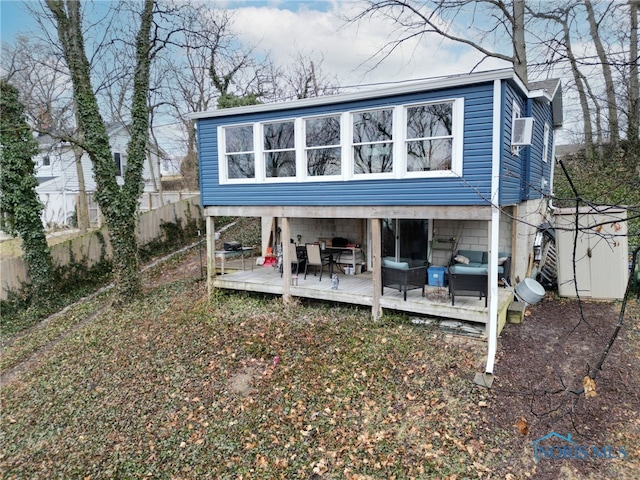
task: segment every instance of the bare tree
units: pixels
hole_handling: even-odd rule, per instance
[[[619,135],[618,112],[616,96],[616,91],[612,74],[609,57],[605,51],[600,32],[600,26],[603,18],[613,6],[613,2],[610,2],[600,18],[596,20],[596,15],[591,0],[584,0],[584,4],[586,9],[590,34],[599,59],[605,85],[606,99],[606,103],[608,112],[609,140],[614,148],[619,142]]]
[[[638,65],[639,61],[638,46],[638,2],[635,0],[629,0],[630,33],[629,40],[629,82],[627,136],[628,139],[638,139],[639,135],[640,113],[640,95],[639,74]],[[635,153],[636,159],[640,156],[639,147],[636,147]],[[640,177],[640,162],[638,162],[638,174]]]
[[[330,78],[327,74],[323,72],[322,65],[324,58],[320,56],[319,60],[314,60],[312,53],[308,55],[299,51],[281,76],[282,80],[282,85],[278,96],[282,99],[294,97],[298,99],[314,97],[339,93],[340,88],[337,78]]]
[[[134,78],[131,111],[132,126],[130,142],[128,148],[128,164],[124,176],[124,184],[121,188],[116,181],[116,166],[113,161],[105,123],[101,114],[91,79],[90,63],[85,48],[80,2],[69,0],[46,0],[46,5],[54,18],[61,47],[71,76],[78,123],[84,134],[83,148],[88,152],[93,164],[97,187],[96,198],[105,217],[109,231],[113,250],[114,277],[117,301],[125,301],[138,292],[140,288],[136,228],[138,200],[142,192],[142,170],[146,155],[149,121],[147,98],[149,87],[149,74],[152,55],[151,31],[155,4],[153,0],[145,0],[143,10],[139,13],[140,25],[135,42],[135,57],[136,69]]]
[[[350,22],[359,22],[369,18],[379,17],[387,20],[395,26],[394,35],[378,52],[379,63],[387,57],[404,42],[432,34],[469,46],[483,55],[483,60],[490,57],[506,61],[512,64],[517,75],[524,81],[528,81],[525,29],[524,0],[505,1],[501,0],[429,0],[425,1],[409,0],[365,0],[365,6],[360,13],[347,19]],[[511,48],[501,51],[489,44],[490,40],[505,37],[510,39]],[[467,24],[458,32],[455,27],[462,27],[461,22],[466,20]],[[500,41],[493,44],[498,46],[506,44]]]
[[[382,18],[394,26],[393,34],[373,58],[377,65],[405,41],[425,38],[431,34],[468,46],[483,54],[483,58],[492,57],[512,63],[518,76],[526,82],[532,71],[544,76],[568,73],[571,77],[581,105],[585,137],[590,154],[607,143],[615,150],[619,143],[621,134],[626,131],[625,151],[629,154],[638,151],[638,65],[637,40],[638,2],[634,0],[623,3],[610,0],[595,3],[588,0],[567,0],[559,2],[525,2],[521,0],[367,0],[360,12],[347,20],[354,23],[371,18]],[[500,36],[510,38],[510,43],[499,41]],[[573,44],[579,45],[583,50],[577,52]],[[503,50],[503,45],[510,45],[510,51]],[[640,175],[640,161],[635,161]],[[533,62],[527,58],[543,58]],[[530,41],[524,42],[525,32]]]

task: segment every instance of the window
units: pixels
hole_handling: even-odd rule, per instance
[[[544,127],[543,140],[543,145],[542,158],[543,162],[548,162],[549,146],[550,128],[548,123],[545,123]]]
[[[362,179],[449,177],[462,176],[463,165],[464,98],[448,98],[430,102],[392,105],[368,110],[323,112],[316,115],[218,127],[218,153],[221,183],[235,183],[327,181]]]
[[[228,179],[240,179],[255,178],[255,160],[253,134],[253,125],[242,125],[244,126],[228,127],[224,129],[225,137],[225,153],[227,176]]]
[[[307,175],[312,177],[338,175],[342,174],[341,159],[341,127],[340,116],[331,116],[305,119],[304,123],[305,127],[305,146]]]
[[[514,126],[514,120],[518,118],[521,118],[521,111],[519,105],[514,101],[513,100],[512,107],[512,122],[511,127],[513,130]],[[511,146],[512,155],[519,156],[520,151],[520,147],[518,146]]]
[[[405,150],[407,157],[406,168],[408,172],[416,172],[438,170],[450,170],[452,166],[453,138],[453,102],[408,107],[406,113],[406,133]]]
[[[354,113],[353,118],[353,174],[363,174],[386,173],[393,171],[393,150],[392,145],[393,109],[378,110]]]
[[[49,166],[51,165],[50,158],[48,155],[46,156],[44,156],[42,162],[42,166]]]
[[[263,125],[264,143],[264,156],[267,178],[288,177],[296,177],[296,171],[295,130],[293,121],[286,121],[284,122],[266,123]]]
[[[121,154],[118,152],[114,152],[113,154],[114,162],[116,166],[116,175],[118,176],[122,176],[123,171],[122,164]]]

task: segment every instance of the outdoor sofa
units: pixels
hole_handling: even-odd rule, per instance
[[[452,256],[447,269],[448,273],[449,292],[452,300],[452,305],[455,305],[455,295],[461,296],[478,295],[480,299],[485,297],[485,308],[487,305],[487,298],[488,280],[487,282],[489,256],[488,252],[471,250],[458,250],[456,254]],[[511,265],[511,257],[509,253],[500,252],[498,260],[498,281],[503,279],[509,280]]]

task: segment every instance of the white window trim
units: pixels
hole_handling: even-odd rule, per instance
[[[258,151],[261,165],[261,169],[262,183],[294,183],[302,181],[300,177],[300,163],[301,161],[299,151],[301,139],[300,122],[300,118],[293,117],[289,118],[280,118],[269,121],[265,121],[259,122],[259,142],[256,146],[256,159],[258,159]],[[294,126],[294,147],[296,175],[285,177],[268,177],[266,174],[266,165],[265,156],[266,152],[264,148],[264,126],[267,124],[286,123],[293,122]],[[286,149],[269,150],[268,152],[291,151],[291,148],[284,148]]]
[[[400,144],[400,149],[402,161],[402,170],[397,178],[434,178],[461,177],[463,172],[464,116],[464,98],[450,98],[448,99],[440,99],[433,101],[402,105],[402,122],[401,129],[403,138]],[[453,119],[452,132],[452,149],[451,168],[447,170],[436,170],[424,172],[407,172],[407,158],[404,147],[407,141],[406,130],[407,108],[425,105],[441,104],[439,103],[453,103],[452,112]],[[440,137],[432,137],[434,140]],[[447,136],[441,138],[450,138]]]
[[[300,154],[302,167],[301,172],[301,181],[309,182],[342,181],[345,177],[345,159],[344,142],[341,140],[345,138],[344,124],[345,122],[345,114],[339,113],[307,116],[300,118],[301,146],[302,156]],[[311,120],[330,117],[338,117],[340,122],[340,142],[336,145],[327,145],[319,147],[314,147],[308,148],[306,145],[306,121]],[[320,148],[341,148],[341,173],[336,175],[309,176],[307,170],[307,151]]]
[[[514,125],[514,120],[517,118],[521,118],[521,115],[522,116],[520,107],[514,99],[512,102],[512,119],[511,128],[513,131]],[[511,146],[511,151],[513,155],[519,157],[520,153],[520,146]]]
[[[266,121],[222,125],[217,127],[219,184],[287,183],[303,183],[367,180],[462,177],[463,171],[464,119],[464,97],[456,97],[395,105],[384,105],[363,109],[331,112],[315,115],[287,118],[282,118]],[[452,102],[453,127],[452,156],[451,169],[420,172],[406,172],[407,161],[405,151],[406,133],[406,112],[408,107]],[[393,167],[392,172],[358,174],[354,174],[353,137],[353,115],[363,112],[385,110],[392,110],[392,137]],[[307,174],[305,135],[305,119],[340,116],[341,144],[336,146],[341,146],[341,175],[311,176]],[[296,155],[296,177],[267,177],[264,146],[264,124],[294,121],[294,143]],[[253,127],[255,174],[254,178],[229,179],[228,174],[225,129],[231,127],[248,126]],[[521,111],[514,101],[514,114]]]
[[[219,180],[219,184],[247,184],[256,183],[258,174],[257,155],[255,150],[256,144],[256,126],[252,123],[244,123],[240,124],[233,124],[217,127],[218,149],[218,158]],[[236,178],[230,179],[228,176],[228,170],[226,146],[226,141],[225,128],[241,127],[242,126],[251,126],[253,130],[254,142],[254,148],[253,152],[256,163],[254,174],[254,178]]]
[[[364,109],[349,111],[349,116],[348,135],[347,139],[349,144],[349,174],[352,180],[358,180],[392,179],[395,178],[396,158],[396,145],[397,141],[396,136],[396,130],[397,124],[396,120],[397,114],[397,109],[401,106],[393,105],[387,106],[380,106]],[[354,171],[355,166],[354,149],[355,144],[353,141],[353,127],[354,115],[368,112],[381,111],[384,110],[392,110],[392,139],[388,141],[378,141],[362,143],[357,145],[369,145],[387,143],[392,143],[392,157],[393,167],[391,172],[373,173],[362,173],[356,174]]]

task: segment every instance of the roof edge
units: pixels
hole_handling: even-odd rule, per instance
[[[512,68],[492,70],[482,72],[459,74],[405,82],[401,85],[395,85],[388,87],[373,89],[365,89],[354,92],[308,98],[304,99],[245,106],[191,113],[186,116],[195,120],[200,119],[266,112],[350,102],[360,100],[432,90],[449,87],[499,80],[518,80]],[[527,91],[523,84],[519,82],[524,91]]]

